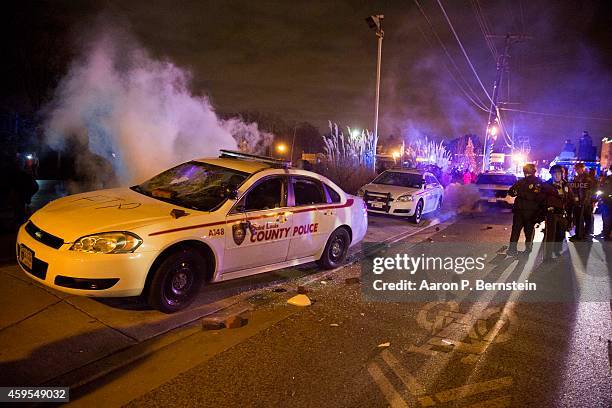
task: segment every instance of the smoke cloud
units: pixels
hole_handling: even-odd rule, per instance
[[[108,172],[111,165],[120,184],[139,182],[171,166],[194,158],[217,155],[221,148],[236,148],[238,139],[242,147],[254,151],[263,149],[272,140],[272,135],[260,132],[256,123],[247,124],[238,119],[221,120],[215,113],[210,101],[206,96],[195,95],[190,89],[191,74],[169,61],[153,59],[147,51],[128,35],[108,32],[94,37],[85,49],[82,56],[72,63],[67,74],[56,90],[53,100],[45,109],[45,137],[50,147],[60,150],[77,150],[71,152],[75,157],[75,168],[81,179],[89,179],[88,188],[99,188],[107,185],[108,178],[95,173]]]

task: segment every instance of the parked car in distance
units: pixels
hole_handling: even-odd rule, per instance
[[[509,188],[515,183],[517,182],[517,177],[513,174],[498,172],[485,172],[477,176],[476,184],[478,188],[480,196],[480,201],[489,203],[500,204],[510,206],[514,203],[514,197],[511,197],[508,193]]]
[[[359,190],[358,195],[362,196],[369,212],[385,214],[401,217],[408,217],[412,222],[417,224],[421,221],[422,215],[439,210],[442,205],[444,194],[444,189],[438,180],[432,173],[417,169],[395,169],[385,171],[379,175],[370,183],[365,185]]]

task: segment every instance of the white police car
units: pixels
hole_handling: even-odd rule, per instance
[[[408,218],[415,223],[419,223],[423,214],[434,212],[441,208],[445,190],[435,176],[431,173],[415,169],[394,169],[385,171],[379,175],[370,183],[362,187],[358,193],[365,201],[368,211],[375,213],[381,213]]]
[[[194,160],[177,166],[133,187],[95,191],[69,196],[53,201],[38,211],[20,228],[17,239],[17,256],[19,264],[33,279],[61,291],[84,296],[111,297],[144,295],[151,306],[166,312],[174,312],[187,306],[203,283],[222,281],[314,261],[324,268],[333,268],[343,264],[349,248],[362,240],[367,230],[367,212],[362,199],[347,194],[325,177],[311,172],[295,169],[278,160],[223,150],[219,158]]]

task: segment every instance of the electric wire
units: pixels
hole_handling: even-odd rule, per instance
[[[445,9],[440,0],[437,0],[437,2],[442,11],[449,26],[465,57],[468,64],[486,96],[490,100],[492,105],[495,106],[495,104],[491,96],[486,89],[481,80],[465,49]]]
[[[488,111],[485,104],[466,79],[459,68],[457,64],[452,56],[437,33],[429,17],[425,12],[418,0],[414,0],[415,4],[416,4],[438,42],[442,49],[466,87],[471,93],[472,99],[478,102],[477,105],[479,108],[484,109]]]

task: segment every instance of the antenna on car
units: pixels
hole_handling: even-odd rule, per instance
[[[222,158],[231,158],[235,159],[255,161],[264,163],[269,164],[274,167],[287,168],[291,168],[292,162],[288,160],[279,159],[267,156],[259,155],[237,151],[222,149],[220,151],[221,153],[219,157]]]

